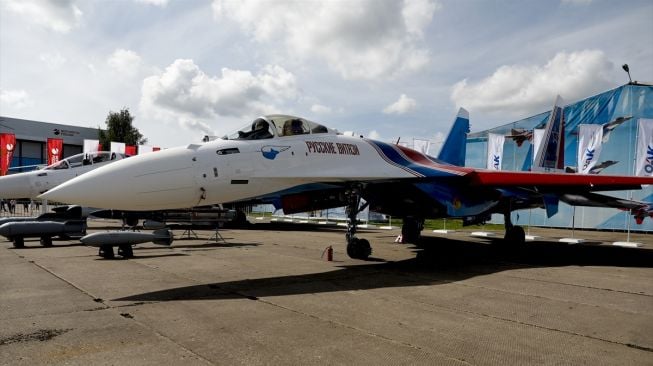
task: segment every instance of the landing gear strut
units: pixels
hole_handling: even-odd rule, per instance
[[[357,229],[357,214],[364,210],[369,205],[366,203],[362,206],[360,206],[360,188],[354,188],[347,194],[348,202],[346,210],[348,218],[346,238],[347,242],[347,253],[351,258],[358,259],[367,259],[371,254],[372,250],[368,240],[364,239],[360,239],[355,236]]]
[[[510,215],[510,211],[507,211],[504,215],[505,228],[506,230],[504,238],[504,243],[511,246],[516,247],[520,247],[524,245],[525,241],[525,234],[524,229],[520,226],[513,226]]]

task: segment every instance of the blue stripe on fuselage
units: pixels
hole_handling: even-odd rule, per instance
[[[393,145],[375,140],[365,139],[365,141],[371,144],[382,156],[386,161],[411,173],[419,177],[435,177],[456,176],[454,174],[434,168],[418,164],[410,160]],[[425,156],[432,161],[438,160],[429,156]]]

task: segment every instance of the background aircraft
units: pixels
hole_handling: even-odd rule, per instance
[[[0,177],[0,198],[6,199],[33,198],[66,181],[89,171],[124,158],[124,155],[112,152],[95,152],[93,153],[84,153],[71,156],[41,169],[28,172],[17,173]]]
[[[288,214],[335,207],[346,206],[350,218],[346,235],[348,254],[354,258],[367,258],[372,250],[367,240],[356,238],[356,214],[368,205],[374,211],[404,218],[402,232],[411,242],[418,238],[424,218],[441,217],[459,217],[471,222],[497,212],[505,214],[506,242],[520,244],[524,242],[524,229],[511,225],[510,212],[517,209],[536,207],[547,207],[547,213],[555,214],[558,202],[564,195],[573,194],[582,197],[596,191],[636,189],[643,184],[653,184],[653,178],[528,172],[491,171],[457,166],[408,148],[364,138],[345,136],[312,121],[287,115],[269,115],[258,119],[232,136],[202,144],[195,144],[131,158],[93,171],[73,179],[42,195],[43,198],[95,207],[128,210],[161,210],[224,203],[250,203],[271,202]],[[368,202],[361,207],[361,198]],[[469,119],[459,114],[458,119]]]

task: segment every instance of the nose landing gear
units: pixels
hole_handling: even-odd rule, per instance
[[[365,209],[368,205],[368,202],[361,206],[360,205],[360,188],[357,187],[352,189],[347,195],[348,201],[346,212],[348,217],[346,238],[347,242],[347,253],[351,258],[358,259],[366,259],[371,255],[372,251],[369,241],[365,239],[360,239],[355,236],[357,229],[357,215]]]

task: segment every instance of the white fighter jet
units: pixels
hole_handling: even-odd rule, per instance
[[[425,218],[459,217],[472,223],[493,213],[504,213],[507,243],[524,244],[524,229],[511,225],[510,212],[520,208],[544,207],[554,215],[558,204],[567,194],[601,196],[591,192],[640,188],[645,184],[653,184],[653,177],[636,177],[523,172],[491,171],[460,166],[460,157],[464,157],[464,139],[453,149],[446,149],[436,158],[405,147],[364,138],[343,135],[322,125],[303,118],[285,115],[269,115],[258,118],[236,133],[219,140],[169,149],[153,154],[139,155],[93,171],[71,180],[40,196],[51,200],[101,208],[127,210],[160,210],[226,203],[271,203],[289,213],[345,206],[350,219],[346,236],[348,254],[354,258],[366,258],[372,253],[368,240],[356,238],[356,214],[368,205],[374,211],[404,218],[402,231],[406,240],[413,243],[419,236]],[[468,115],[462,108],[451,132],[460,131],[460,121],[468,122]],[[368,203],[361,206],[361,197]]]
[[[124,158],[124,155],[112,152],[95,152],[78,154],[59,161],[41,169],[28,172],[17,173],[0,177],[0,198],[6,199],[33,198],[66,181],[92,170]]]

